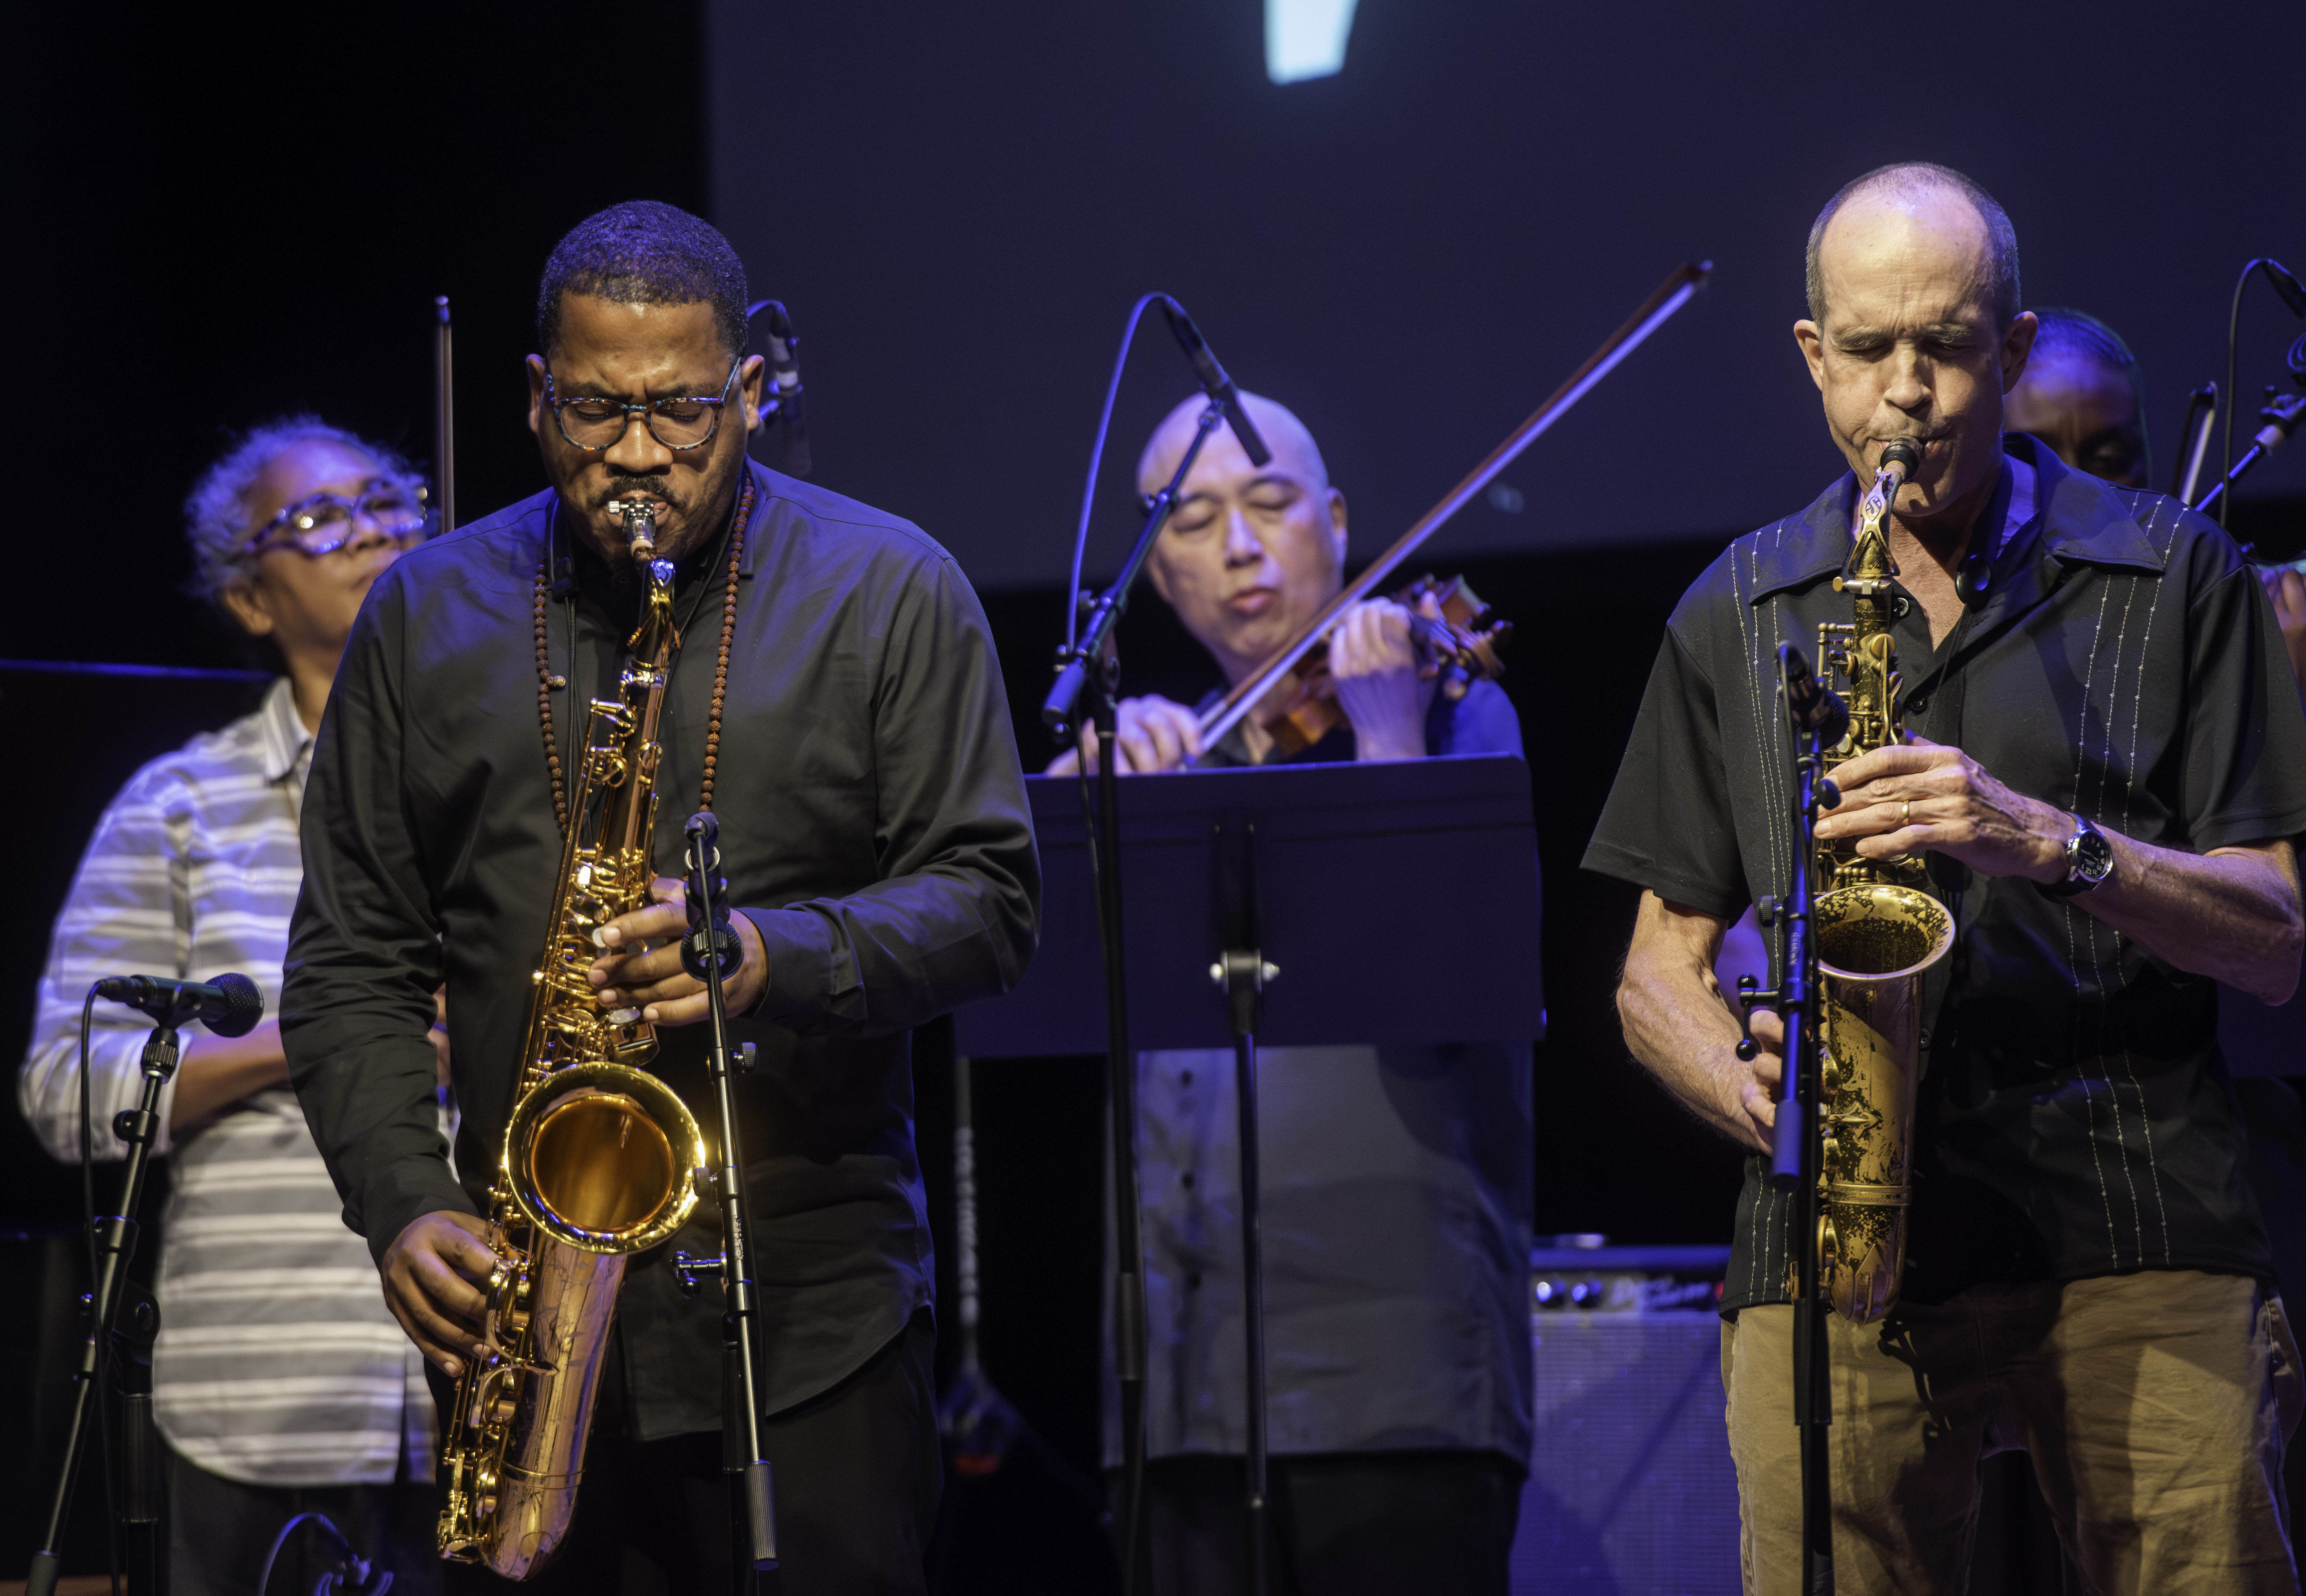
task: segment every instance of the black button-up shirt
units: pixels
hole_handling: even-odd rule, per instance
[[[2244,1133],[2216,1047],[2216,982],[2179,972],[2068,900],[2051,899],[2023,877],[1986,879],[1932,854],[1933,887],[1955,910],[1958,941],[1927,977],[1906,1297],[1928,1303],[1980,1280],[2074,1279],[2146,1267],[2271,1274],[2267,1236],[2243,1173]],[[2198,852],[2306,832],[2306,726],[2264,592],[2223,532],[2170,499],[2075,474],[2029,438],[2012,434],[2006,447],[2036,469],[2036,513],[2000,546],[1985,592],[1938,647],[1916,602],[1895,628],[1913,731],[1962,749],[2005,784],[2138,841]],[[1831,586],[1850,548],[1855,479],[1846,474],[1806,511],[1738,540],[1689,590],[1670,621],[1624,763],[1584,864],[1708,913],[1731,918],[1759,895],[1786,892],[1794,839],[1788,799],[1791,744],[1775,696],[1774,648],[1789,639],[1815,659],[1819,622],[1849,620],[1851,602]],[[1760,1156],[1749,1159],[1723,1308],[1784,1300],[1789,1197],[1773,1191]],[[2007,467],[1981,527],[2003,526],[2014,474]]]
[[[908,523],[749,465],[757,499],[744,549],[713,795],[731,900],[758,926],[768,959],[766,996],[731,1036],[758,1044],[761,1066],[738,1086],[764,1335],[764,1395],[771,1412],[825,1390],[885,1344],[933,1293],[934,1267],[913,1134],[908,1028],[1016,982],[1034,945],[1039,875],[1003,686],[981,608],[949,555]],[[547,608],[550,669],[568,680],[553,696],[563,768],[573,775],[585,704],[607,693],[632,607],[597,559],[573,557],[549,491],[413,551],[379,579],[354,628],[319,738],[303,816],[304,883],[287,959],[282,1027],[296,1088],[351,1224],[379,1255],[410,1221],[434,1210],[483,1211],[515,1092],[534,969],[562,854],[540,732],[534,605],[539,568],[564,573]],[[620,1372],[632,1431],[645,1438],[720,1426],[719,1293],[678,1299],[669,1254],[717,1251],[718,1212],[709,1200],[672,1244],[635,1259],[619,1300]],[[659,870],[678,875],[682,823],[696,807],[726,581],[726,534],[681,569],[675,592],[685,642],[667,689],[655,841]],[[445,979],[461,1132],[452,1176],[432,1112],[431,992]],[[656,1067],[713,1136],[701,1026],[664,1031]]]

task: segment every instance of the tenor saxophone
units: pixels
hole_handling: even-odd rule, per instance
[[[656,559],[651,508],[630,499],[617,506],[647,591],[613,694],[589,705],[545,944],[534,975],[518,1092],[493,1178],[489,1213],[496,1266],[486,1282],[485,1355],[466,1359],[443,1447],[446,1498],[437,1531],[440,1554],[518,1581],[538,1574],[554,1556],[571,1523],[604,1353],[628,1256],[670,1238],[694,1209],[707,1156],[696,1121],[677,1095],[643,1068],[656,1052],[654,1030],[633,1007],[602,1013],[586,977],[602,925],[647,904],[663,694],[679,638],[673,619],[670,562]]]
[[[1820,884],[1812,918],[1821,971],[1822,1100],[1818,1247],[1822,1289],[1836,1312],[1855,1323],[1874,1323],[1896,1306],[1904,1266],[1919,1052],[1922,973],[1952,948],[1953,917],[1925,887],[1926,866],[1917,855],[1865,859],[1848,841],[1820,844]],[[1850,718],[1848,735],[1824,755],[1826,772],[1864,753],[1903,741],[1901,682],[1892,630],[1897,566],[1887,543],[1886,523],[1899,487],[1920,461],[1917,445],[1900,440],[1885,448],[1881,469],[1861,506],[1859,530],[1834,590],[1853,596],[1853,621],[1819,626],[1818,653],[1843,683]]]

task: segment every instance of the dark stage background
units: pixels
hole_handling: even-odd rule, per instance
[[[1058,587],[1097,401],[1130,299],[1157,286],[1183,297],[1242,380],[1302,410],[1354,501],[1356,554],[1371,554],[1482,456],[1680,258],[1711,255],[1717,284],[1509,474],[1528,508],[1472,508],[1420,566],[1461,570],[1518,626],[1508,679],[1535,765],[1553,1034],[1540,1053],[1539,1228],[1669,1242],[1724,1240],[1736,1159],[1670,1106],[1626,1060],[1608,1004],[1631,894],[1576,871],[1670,604],[1729,534],[1808,499],[1835,467],[1790,343],[1804,226],[1838,182],[1880,160],[1920,154],[1969,169],[2009,204],[2022,236],[2030,299],[2092,307],[2127,330],[2148,362],[2153,421],[2166,434],[2186,387],[2217,374],[2231,275],[2251,252],[2306,256],[2276,121],[2278,75],[2299,58],[2296,14],[2268,4],[2177,27],[2139,8],[2099,8],[2071,46],[2046,30],[2076,13],[1958,6],[1860,34],[1844,14],[1779,10],[1726,29],[1719,11],[1549,13],[1500,4],[1365,0],[1343,76],[1278,90],[1263,81],[1255,0],[1133,8],[753,7],[688,0],[646,10],[580,3],[517,18],[480,7],[402,7],[356,34],[282,30],[214,13],[144,18],[132,51],[96,13],[44,13],[21,43],[31,71],[4,111],[18,161],[20,369],[59,399],[21,412],[15,568],[5,658],[226,668],[254,662],[185,598],[179,499],[231,429],[303,407],[423,456],[430,450],[430,296],[448,293],[457,314],[458,500],[468,519],[542,485],[521,415],[536,274],[553,240],[591,209],[636,195],[669,199],[718,220],[800,324],[821,482],[919,519],[984,589],[1031,765],[1047,755],[1029,713],[1062,623]],[[986,1364],[1057,1458],[956,1489],[937,1555],[949,1589],[1095,1589],[1095,1528],[1056,1476],[1094,1464],[1100,1080],[1092,1059],[980,1064]],[[48,926],[100,805],[139,763],[243,710],[246,684],[4,670],[0,696],[16,766],[0,821],[17,854],[0,1059],[19,1058]],[[60,1302],[51,1236],[78,1211],[77,1182],[1,1117],[0,1300]],[[20,1565],[39,1448],[20,1443],[53,1313],[0,1336],[0,1576]],[[1186,386],[1157,325],[1125,386],[1090,566],[1118,558],[1127,473],[1147,423]],[[1150,597],[1123,629],[1130,687],[1191,698],[1209,669]],[[2306,444],[2254,482],[2236,519],[2271,552],[2306,542]],[[942,1239],[950,1237],[950,1073],[941,1027],[920,1041],[921,1140]],[[2294,326],[2256,288],[2244,317],[2243,391],[2275,377]]]
[[[2306,256],[2294,149],[2306,10],[2271,2],[2182,11],[2126,0],[2085,8],[1960,0],[1893,13],[1832,4],[1567,6],[1502,0],[1361,0],[1341,75],[1279,88],[1266,80],[1257,0],[1092,5],[1021,0],[991,8],[707,3],[714,218],[800,319],[825,482],[927,525],[984,586],[1055,581],[1063,576],[1094,416],[1129,303],[1151,288],[1180,297],[1239,380],[1301,411],[1353,503],[1354,549],[1373,556],[1465,473],[1682,260],[1712,258],[1713,286],[1507,474],[1527,499],[1519,515],[1473,506],[1447,536],[1457,551],[1608,547],[1746,530],[1806,502],[1840,467],[1789,329],[1803,311],[1802,252],[1810,219],[1842,182],[1888,160],[1935,159],[1982,182],[2014,219],[2028,303],[2085,307],[2120,328],[2144,361],[2154,425],[2173,432],[2188,388],[2222,377],[2229,292],[2244,260]],[[1092,568],[1119,560],[1137,442],[1190,385],[1166,334],[1145,341],[1123,405]],[[2260,284],[2246,306],[2242,392],[2278,379],[2295,323]],[[2254,492],[2306,491],[2306,448],[2270,463]]]

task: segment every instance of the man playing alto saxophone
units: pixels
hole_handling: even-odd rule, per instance
[[[589,702],[611,696],[645,588],[620,506],[644,501],[685,643],[670,662],[654,778],[656,868],[679,861],[683,823],[709,790],[743,959],[724,984],[733,1042],[758,1044],[759,1068],[735,1084],[759,1293],[764,1446],[774,1470],[781,1592],[918,1592],[940,1487],[928,1306],[935,1275],[911,1115],[909,1028],[1014,983],[1033,947],[1039,881],[1014,743],[983,612],[952,559],[911,525],[747,461],[764,363],[745,355],[745,272],[718,232],[673,206],[635,201],[587,218],[556,246],[541,284],[528,416],[551,488],[422,550],[423,569],[379,583],[353,632],[315,753],[282,1023],[292,1075],[352,1225],[367,1237],[400,1323],[443,1374],[481,1357],[482,1289],[496,1264],[483,1213],[523,1063],[532,975],[564,858],[559,809]],[[719,1251],[709,1203],[667,1244],[634,1255],[624,1275],[572,1528],[534,1589],[728,1591],[732,1578],[722,1460],[721,1293],[681,1300],[671,1254]],[[681,883],[660,880],[657,905],[611,919],[592,978],[614,1023],[662,1027],[653,1068],[693,1105],[705,1102],[703,987],[680,969]],[[463,1131],[454,1174],[422,1117],[430,992],[445,976]],[[449,1590],[503,1588],[492,1575],[464,1563],[448,1567]]]
[[[1780,1059],[1736,1060],[1739,1027],[1710,969],[1723,930],[1752,900],[1787,890],[1789,738],[1774,702],[1774,648],[1851,615],[1832,581],[1851,548],[1855,501],[1892,440],[1917,440],[1922,457],[1889,518],[1909,743],[1859,756],[1835,772],[1844,798],[1815,828],[1874,859],[1921,851],[1958,937],[1925,986],[1909,1249],[1900,1305],[1876,1325],[1832,1319],[1833,1560],[1842,1592],[1964,1590],[1984,1454],[2026,1449],[2068,1549],[2096,1590],[2295,1591],[2279,1470],[2302,1392],[2259,1212],[2242,1171],[2244,1134],[2216,1046],[2214,977],[2276,1002],[2295,981],[2302,928],[2293,840],[2306,826],[2306,728],[2263,593],[2221,531],[2165,498],[2097,482],[2003,425],[2004,396],[2023,372],[2037,329],[2020,306],[2016,240],[2001,208],[1960,173],[1916,163],[1871,172],[1833,197],[1810,234],[1807,317],[1794,327],[1835,442],[1852,469],[1807,509],[1738,540],[1686,595],[1669,627],[1628,752],[1584,863],[1644,888],[1618,1003],[1633,1054],[1693,1112],[1750,1148],[1721,1327],[1730,1438],[1740,1480],[1747,1590],[1799,1587],[1799,1474],[1790,1375],[1789,1199],[1767,1181]]]

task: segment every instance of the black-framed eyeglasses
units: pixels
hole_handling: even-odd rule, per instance
[[[422,539],[427,528],[426,490],[420,484],[389,479],[371,482],[355,499],[328,491],[317,492],[283,508],[252,536],[245,550],[251,558],[276,547],[294,547],[308,557],[320,558],[338,550],[355,538],[363,521],[388,541],[407,545]]]
[[[651,436],[664,448],[679,453],[699,448],[712,440],[742,364],[741,357],[732,367],[719,397],[675,397],[635,404],[604,397],[581,396],[564,399],[556,397],[553,375],[548,368],[545,404],[552,409],[560,435],[572,446],[589,452],[605,451],[621,440],[633,417],[639,414]]]

